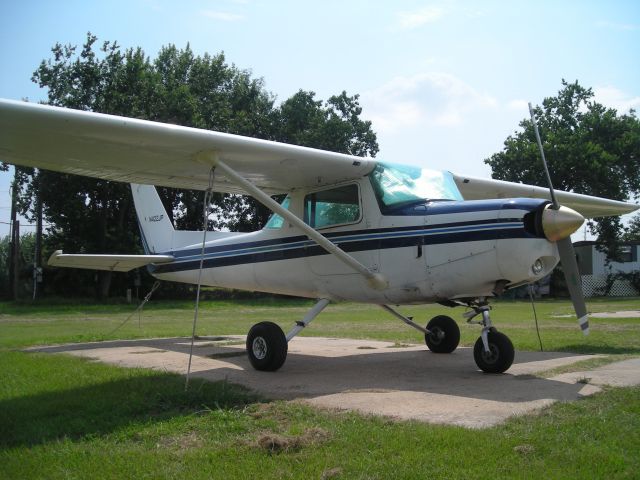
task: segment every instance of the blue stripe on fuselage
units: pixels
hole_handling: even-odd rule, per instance
[[[532,236],[524,230],[522,218],[489,219],[428,225],[419,225],[390,228],[382,228],[330,233],[325,236],[348,252],[395,248],[418,245],[428,245],[502,239],[507,238],[531,238]],[[210,268],[315,256],[328,254],[325,250],[303,235],[275,239],[214,246],[205,249],[204,268]],[[538,207],[545,200],[529,199],[516,199],[463,202],[446,202],[430,205],[429,216],[471,212],[494,211],[516,209],[530,211]],[[170,264],[156,266],[155,273],[165,273],[195,269],[199,268],[201,250],[193,248],[170,252],[177,260]]]

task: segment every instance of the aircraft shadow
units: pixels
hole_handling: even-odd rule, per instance
[[[246,390],[221,384],[212,384],[195,380],[194,387],[188,392],[184,392],[184,379],[177,374],[159,372],[151,375],[135,376],[73,388],[65,388],[0,400],[0,451],[22,446],[34,446],[64,439],[73,441],[88,437],[106,435],[125,427],[138,424],[142,429],[151,421],[165,421],[172,418],[192,415],[207,406],[213,409],[239,408],[256,399],[251,395],[247,396]]]

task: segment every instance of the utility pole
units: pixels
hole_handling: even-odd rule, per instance
[[[18,278],[19,268],[16,259],[19,258],[19,223],[17,220],[17,195],[16,191],[17,179],[17,172],[14,171],[14,180],[11,186],[11,209],[10,232],[10,245],[9,268],[9,288],[10,294],[13,299],[17,299],[18,295],[18,289],[19,283]],[[18,239],[16,242],[16,230],[18,233],[17,237]]]
[[[36,233],[33,266],[33,300],[36,300],[38,292],[38,286],[42,281],[41,249],[42,243],[42,203],[40,189],[39,171],[37,169],[35,173],[36,213]]]
[[[13,268],[12,286],[13,290],[13,299],[17,301],[19,297],[20,281],[19,277],[20,271],[20,225],[19,220],[13,221],[12,240],[12,248],[13,256],[11,261]]]

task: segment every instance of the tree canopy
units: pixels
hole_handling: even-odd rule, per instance
[[[266,90],[262,79],[252,77],[251,72],[227,63],[224,53],[197,55],[187,45],[183,50],[171,45],[163,46],[155,59],[150,59],[141,48],[122,49],[116,42],[105,41],[98,47],[97,37],[89,33],[83,47],[57,44],[52,48],[52,58],[42,61],[31,79],[48,90],[48,104],[77,109],[158,121],[302,145],[362,156],[375,155],[379,149],[370,122],[362,120],[357,95],[350,96],[343,92],[324,101],[316,99],[314,92],[301,90],[277,106],[275,96]],[[46,171],[18,168],[17,173],[22,214],[33,215],[36,194],[41,195],[46,221],[53,225],[48,236],[49,251],[61,248],[69,252],[103,253],[140,251],[138,231],[128,185]],[[250,197],[220,194],[214,197],[212,227],[243,231],[261,228],[270,213]],[[160,193],[168,213],[177,228],[201,229],[203,192],[161,188]],[[107,294],[111,280],[110,272],[102,272],[99,279],[101,295]],[[56,271],[57,278],[69,275],[63,271]]]
[[[540,106],[534,109],[554,185],[557,189],[625,201],[640,196],[640,123],[634,111],[622,114],[595,101],[592,89],[582,87],[577,81],[571,84],[562,79],[562,86],[557,96],[545,98]],[[493,178],[543,186],[547,187],[531,120],[523,119],[519,124],[522,129],[505,139],[503,150],[493,155],[484,162],[491,166]],[[619,217],[605,217],[590,223],[593,232],[598,235],[598,239],[608,245],[607,253],[610,258],[615,258],[617,241],[623,229]]]
[[[628,225],[622,238],[625,241],[629,242],[633,241],[636,242],[640,242],[640,213],[632,218]]]

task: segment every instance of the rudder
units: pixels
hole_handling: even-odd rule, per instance
[[[170,219],[163,205],[155,187],[151,185],[131,184],[132,194],[142,238],[143,246],[146,253],[152,254],[170,251],[172,247],[173,238],[175,231]]]

